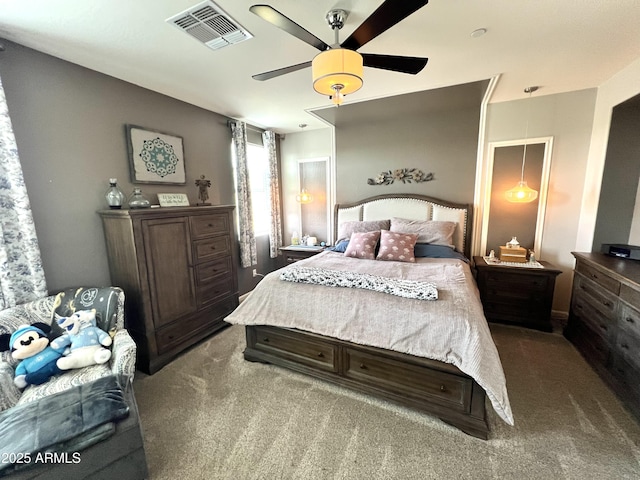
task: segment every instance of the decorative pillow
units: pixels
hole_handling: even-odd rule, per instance
[[[352,233],[348,245],[344,254],[344,256],[365,259],[375,259],[375,251],[380,235],[380,231],[375,231],[373,232],[358,232]]]
[[[419,234],[407,233],[398,233],[385,230],[381,230],[380,247],[376,260],[407,262],[415,262],[414,248]]]
[[[378,221],[349,221],[341,223],[338,229],[337,241],[340,242],[341,240],[350,239],[352,234],[358,232],[370,232],[383,230],[389,230],[390,224],[390,220],[380,220]]]
[[[411,220],[393,217],[390,223],[390,231],[394,232],[409,233],[414,233],[418,234],[418,242],[423,243],[427,243],[439,245],[446,245],[454,249],[453,239],[453,235],[457,226],[456,222],[446,221],[427,221]]]
[[[339,242],[333,247],[328,248],[328,250],[336,252],[343,253],[346,251],[347,247],[349,244],[349,240],[343,240]]]
[[[414,250],[416,258],[448,258],[459,259],[469,264],[469,259],[461,253],[445,245],[434,245],[430,244],[416,243]]]

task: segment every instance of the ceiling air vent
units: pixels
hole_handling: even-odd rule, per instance
[[[227,14],[217,5],[210,1],[205,1],[189,9],[166,20],[169,23],[190,35],[210,48],[215,50],[250,39],[253,36]]]

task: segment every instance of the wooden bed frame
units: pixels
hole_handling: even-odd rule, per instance
[[[472,436],[487,440],[489,430],[485,406],[486,392],[470,377],[452,365],[406,354],[357,344],[298,330],[266,326],[245,326],[247,347],[243,354],[246,360],[274,364],[342,386],[432,414]],[[375,196],[355,203],[335,205],[334,233],[338,231],[339,223],[351,220],[382,220],[392,216],[420,220],[456,220],[460,227],[454,238],[457,247],[470,259],[470,228],[472,209],[470,205],[453,203],[421,195],[392,195]]]

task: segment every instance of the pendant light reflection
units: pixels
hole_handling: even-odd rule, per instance
[[[523,155],[520,181],[512,188],[506,191],[505,194],[506,200],[513,203],[529,203],[535,201],[538,196],[538,192],[532,188],[528,187],[527,183],[524,179],[524,173],[526,161],[527,143],[528,136],[529,118],[530,105],[531,101],[529,100],[528,104],[526,125]],[[529,94],[529,99],[531,98],[531,94],[539,89],[537,86],[533,86],[525,88],[524,92]]]

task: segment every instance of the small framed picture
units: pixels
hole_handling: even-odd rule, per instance
[[[131,182],[136,183],[178,185],[185,185],[186,183],[183,141],[181,137],[172,134],[156,131],[133,125],[125,125],[131,174]]]

